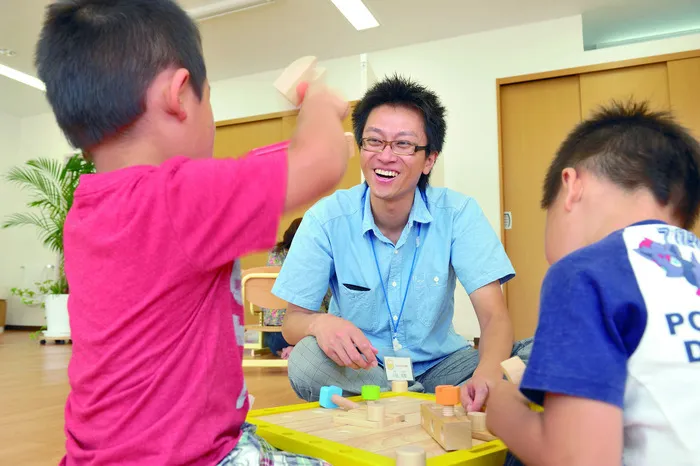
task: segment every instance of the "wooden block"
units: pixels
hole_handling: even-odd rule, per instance
[[[348,148],[348,154],[349,152],[348,158],[350,158],[354,157],[355,153],[355,143],[354,134],[351,132],[345,132],[344,134],[347,142]]]
[[[426,450],[418,446],[413,446],[412,445],[399,447],[396,451],[396,466],[426,466]]]
[[[341,412],[333,416],[333,423],[340,425],[350,425],[358,427],[364,427],[374,429],[379,429],[405,421],[405,416],[402,414],[389,413],[387,414],[383,405],[373,404],[364,408],[356,409],[345,412]]]
[[[320,81],[324,79],[326,74],[326,69],[323,67],[316,67],[314,71],[313,81]]]
[[[526,366],[522,360],[517,356],[516,356],[504,361],[500,364],[503,372],[507,379],[509,381],[517,385],[519,385],[523,377]]]
[[[499,439],[489,431],[486,426],[486,413],[480,412],[469,412],[468,417],[471,422],[472,432],[472,438],[475,439],[485,441],[490,441]]]
[[[367,407],[367,419],[370,421],[383,422],[385,415],[385,407],[380,405],[371,405]]]
[[[402,393],[404,392],[408,392],[408,381],[403,380],[397,381],[399,380],[395,381],[392,381],[392,392]]]
[[[477,431],[477,432],[486,430],[486,414],[481,412],[468,412],[468,418],[472,424],[472,432]]]
[[[298,59],[288,66],[280,76],[274,83],[274,87],[288,100],[295,106],[299,105],[299,99],[297,93],[297,86],[302,82],[309,82],[313,81],[317,74],[316,68],[317,60],[316,56],[306,56]],[[321,75],[324,73],[322,69]]]
[[[472,431],[472,438],[474,439],[483,441],[488,442],[493,440],[497,440],[498,438],[487,430],[483,430],[485,431],[475,432],[477,431]]]
[[[357,409],[361,407],[361,405],[357,403],[338,395],[334,394],[331,398],[331,401],[343,409],[349,410],[352,409]]]
[[[447,451],[463,450],[472,448],[472,434],[471,423],[468,418],[461,416],[444,416],[442,413],[442,406],[435,403],[423,403],[421,406],[421,423],[424,430]]]

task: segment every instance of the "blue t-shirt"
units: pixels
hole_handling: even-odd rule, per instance
[[[692,233],[655,220],[636,224],[614,233],[594,244],[566,256],[550,268],[543,282],[539,320],[532,352],[520,388],[531,401],[541,404],[546,392],[597,400],[624,409],[624,463],[628,465],[700,465],[700,283],[700,265],[696,258],[700,244]]]
[[[457,278],[469,294],[493,281],[505,282],[514,276],[513,268],[498,237],[474,199],[449,189],[428,187],[424,196],[416,189],[412,208],[406,225],[396,245],[384,236],[374,222],[368,186],[364,183],[347,190],[341,190],[320,201],[305,214],[272,292],[285,301],[313,311],[317,311],[329,285],[332,291],[329,313],[349,320],[359,328],[379,351],[379,360],[392,355],[411,357],[414,367],[414,374],[420,375],[450,354],[467,346],[466,341],[453,328],[455,286]],[[395,352],[392,342],[395,333],[401,348]]]

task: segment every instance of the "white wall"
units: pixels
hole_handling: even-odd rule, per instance
[[[213,82],[211,95],[215,120],[219,121],[255,115],[273,113],[294,108],[272,85],[283,71],[283,68],[262,73]],[[359,55],[319,62],[318,66],[326,67],[326,72],[324,80],[327,85],[337,90],[348,100],[355,100],[360,98],[363,93],[361,77],[361,59]]]
[[[396,72],[413,77],[438,93],[448,109],[448,131],[445,149],[438,163],[433,180],[434,184],[446,186],[475,197],[482,207],[495,230],[500,233],[500,215],[496,94],[496,78],[696,49],[700,49],[700,34],[593,51],[584,52],[581,17],[575,16],[561,19],[382,51],[368,54],[371,69],[378,78]],[[286,110],[291,107],[271,86],[282,70],[271,71],[212,83],[212,102],[216,120],[222,120]],[[61,155],[67,148],[48,115],[22,121],[21,153],[33,156],[40,153]],[[359,55],[320,62],[327,69],[326,82],[350,100],[359,98],[364,90]],[[480,334],[467,294],[460,288],[456,295],[456,326],[458,331],[468,337]],[[0,243],[0,258],[7,248]]]
[[[0,173],[5,174],[11,167],[22,164],[30,159],[42,157],[52,157],[61,158],[72,151],[54,121],[52,114],[46,114],[20,119],[10,117],[0,118],[0,145],[2,152],[0,159]],[[34,283],[51,277],[51,270],[47,269],[47,265],[56,264],[56,257],[42,246],[33,227],[18,227],[0,231],[0,293],[12,287],[27,288],[33,287]],[[44,313],[40,307],[28,307],[21,304],[18,299],[13,297],[8,301],[8,325],[44,326]],[[11,213],[28,211],[26,204],[28,196],[16,186],[0,179],[0,219]]]
[[[700,34],[593,51],[584,52],[581,16],[571,17],[383,51],[369,54],[369,59],[374,71],[379,77],[396,72],[409,75],[431,88],[441,97],[448,109],[448,131],[442,159],[445,186],[475,197],[493,226],[500,235],[500,193],[498,163],[498,139],[496,79],[525,74],[696,49],[700,49]],[[460,285],[455,297],[456,316],[455,323],[457,331],[468,337],[479,336],[479,328],[468,297]]]
[[[4,175],[19,157],[20,143],[21,120],[0,112],[0,176]],[[9,289],[18,278],[19,270],[11,265],[14,261],[9,255],[22,236],[22,232],[9,229],[0,229],[0,299],[8,299]],[[5,181],[0,178],[0,222],[9,214],[22,207],[21,199],[14,190]]]

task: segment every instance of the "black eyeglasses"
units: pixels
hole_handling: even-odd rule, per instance
[[[361,148],[367,151],[381,153],[388,144],[391,148],[392,152],[397,155],[407,156],[414,155],[417,151],[426,150],[428,146],[420,146],[408,141],[401,140],[393,141],[386,141],[375,138],[363,138],[361,141]]]

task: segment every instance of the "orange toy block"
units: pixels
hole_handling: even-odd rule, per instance
[[[443,406],[443,416],[454,416],[454,407],[460,403],[460,390],[458,386],[441,385],[436,387],[435,391],[437,404]]]
[[[435,387],[436,403],[425,403],[421,405],[421,425],[446,451],[451,451],[463,449],[468,449],[472,447],[472,434],[471,421],[463,414],[458,416],[454,407],[460,403],[459,398],[460,390],[457,386],[443,385]]]

